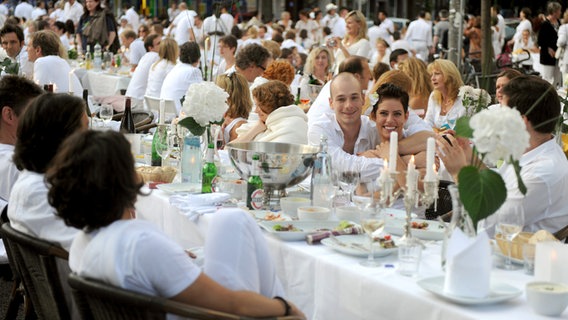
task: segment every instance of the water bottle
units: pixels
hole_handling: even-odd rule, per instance
[[[88,70],[92,69],[92,56],[90,50],[90,45],[87,45],[87,47],[85,53],[85,69]]]
[[[320,140],[320,150],[317,155],[314,164],[311,180],[311,198],[313,206],[331,207],[331,198],[334,192],[334,188],[332,176],[332,167],[331,158],[327,151],[327,138],[323,135]]]
[[[94,68],[97,70],[101,70],[102,64],[102,48],[100,44],[98,43],[97,42],[94,48]]]

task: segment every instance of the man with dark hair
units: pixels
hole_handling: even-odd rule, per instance
[[[33,63],[33,81],[40,85],[50,84],[54,84],[54,92],[59,92],[66,93],[71,91],[77,96],[81,97],[83,89],[79,80],[72,71],[68,63],[60,56],[66,56],[66,53],[62,46],[58,36],[52,30],[44,30],[33,33],[30,37],[29,44],[27,48],[28,56],[28,60]],[[69,82],[71,78],[72,83]]]
[[[33,75],[33,63],[29,62],[24,40],[24,34],[21,28],[17,24],[6,23],[0,30],[0,38],[2,47],[6,52],[11,60],[19,64],[19,74],[25,75],[29,80]]]
[[[505,39],[506,34],[505,33],[506,26],[504,17],[500,14],[501,8],[498,4],[494,4],[496,5],[491,6],[491,17],[495,17],[497,18],[497,22],[498,34],[499,34],[498,38],[500,46],[500,51],[495,53],[496,55],[501,53],[502,49],[504,45]]]
[[[397,70],[398,68],[398,64],[403,61],[407,59],[408,59],[409,52],[407,50],[403,49],[396,49],[391,52],[391,53],[389,57],[389,61],[391,69],[393,70]]]
[[[138,108],[143,106],[143,100],[147,85],[149,71],[152,65],[159,60],[159,55],[158,53],[161,40],[161,36],[157,34],[149,34],[144,41],[144,46],[147,51],[145,55],[140,60],[137,67],[132,75],[132,79],[129,83],[125,96],[132,98],[132,108]]]
[[[62,44],[65,49],[65,50],[69,50],[70,48],[69,38],[67,37],[65,23],[60,21],[55,21],[52,26],[51,28],[59,37]]]
[[[519,161],[522,168],[520,175],[527,190],[526,195],[522,195],[518,188],[515,170],[511,164],[505,163],[498,169],[507,187],[507,199],[501,207],[505,214],[509,210],[515,209],[513,205],[520,197],[524,211],[524,225],[523,230],[533,232],[544,229],[554,233],[568,224],[568,216],[565,211],[568,206],[568,163],[562,149],[555,140],[554,133],[560,114],[561,107],[557,92],[554,87],[541,78],[533,76],[520,76],[511,80],[503,89],[503,104],[517,109],[523,118],[529,135],[529,146]],[[451,146],[446,140],[439,138],[438,143],[442,160],[451,174],[457,176],[460,169],[471,162],[465,157],[472,154],[469,143],[460,143],[450,136]],[[492,227],[496,220],[496,214],[489,217],[486,226]]]
[[[180,61],[166,76],[163,82],[160,98],[167,100],[174,100],[178,113],[181,109],[181,99],[186,93],[191,84],[202,82],[203,80],[203,76],[200,69],[198,68],[201,56],[199,47],[196,42],[187,42],[180,46]]]
[[[444,39],[447,37],[447,33],[450,27],[450,24],[448,20],[449,14],[448,10],[442,8],[438,14],[440,20],[436,23],[434,27],[433,40],[433,46],[436,52],[439,52],[438,44],[443,44],[441,45],[447,44],[447,39]]]
[[[425,11],[420,11],[418,19],[411,22],[408,27],[405,37],[406,40],[410,42],[416,51],[416,57],[428,63],[429,53],[433,53],[432,40],[432,27],[425,19],[426,14]]]
[[[25,112],[25,110],[32,100],[43,92],[40,87],[31,81],[19,76],[8,75],[0,78],[0,175],[2,178],[0,181],[0,209],[2,209],[9,199],[10,191],[13,185],[18,178],[19,172],[12,161],[12,158],[17,137],[16,135],[20,116]]]
[[[392,42],[392,37],[391,35],[394,30],[394,25],[391,20],[386,18],[384,11],[380,11],[377,15],[376,19],[374,19],[374,25],[368,29],[367,33],[372,51],[375,52],[377,51],[376,47],[376,43],[378,39],[382,39],[390,45]],[[382,16],[383,20],[380,20]]]
[[[241,49],[236,55],[235,64],[235,70],[244,76],[249,83],[253,83],[255,79],[263,74],[271,60],[272,60],[271,55],[267,49],[257,44],[249,44]],[[227,73],[234,71],[229,69]]]
[[[547,4],[547,13],[546,20],[542,23],[540,31],[538,33],[538,38],[537,43],[540,48],[540,62],[542,70],[542,78],[546,80],[554,86],[555,88],[561,86],[561,77],[560,70],[557,64],[557,60],[555,56],[557,48],[558,31],[560,24],[560,20],[562,6],[557,2],[552,1]]]

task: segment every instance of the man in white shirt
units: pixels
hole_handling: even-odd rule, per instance
[[[198,15],[195,11],[187,9],[187,5],[183,2],[179,4],[180,13],[176,17],[173,22],[173,26],[169,26],[171,31],[173,27],[174,37],[179,46],[186,42],[190,40],[189,35],[191,27],[194,25],[194,17]]]
[[[511,164],[505,163],[498,170],[505,183],[507,191],[507,198],[501,209],[500,213],[505,214],[510,210],[517,209],[519,198],[524,209],[524,231],[533,232],[544,229],[553,233],[568,225],[568,215],[566,211],[568,204],[568,162],[562,149],[556,142],[554,136],[556,121],[560,115],[561,105],[555,89],[547,82],[539,77],[531,76],[520,76],[511,80],[503,89],[503,104],[517,108],[523,117],[529,136],[529,146],[519,160],[521,168],[520,176],[528,192],[524,195],[519,191],[515,170]],[[443,139],[438,139],[439,155],[449,172],[454,176],[458,174],[461,168],[471,163],[467,157],[472,154],[469,143],[463,143],[449,136],[452,145]],[[486,226],[491,234],[497,219],[495,214],[487,218]]]
[[[371,48],[376,53],[376,43],[379,38],[384,40],[390,45],[392,42],[392,38],[391,33],[388,27],[382,26],[385,22],[381,22],[380,18],[382,10],[378,15],[374,22],[373,26],[369,28],[367,33],[369,40]],[[391,20],[385,19],[385,21],[389,21]],[[393,31],[394,33],[394,28]]]
[[[499,37],[498,35],[501,50],[503,48],[505,40],[505,34],[506,26],[504,17],[499,13],[500,11],[500,6],[496,4],[491,7],[491,15],[492,17],[496,17],[498,21],[497,24]],[[495,54],[499,54],[502,52],[497,52]]]
[[[17,62],[19,65],[19,74],[24,76],[29,79],[32,79],[33,75],[33,62],[28,61],[28,56],[25,44],[24,33],[20,27],[12,24],[6,24],[0,31],[0,38],[2,47],[7,53],[12,62]]]
[[[136,11],[134,6],[130,6],[130,8],[128,8],[128,6],[129,5],[124,5],[125,10],[127,8],[129,9],[126,10],[125,15],[132,26],[133,30],[138,30],[138,28],[140,24],[139,18],[139,14]]]
[[[413,47],[416,52],[416,57],[426,62],[428,62],[429,53],[433,53],[432,40],[432,28],[430,24],[425,20],[425,12],[421,11],[417,20],[411,22],[408,27],[406,34],[405,39],[411,43]]]
[[[136,32],[130,29],[126,29],[120,36],[122,44],[127,48],[129,53],[127,57],[130,63],[131,67],[131,71],[135,70],[141,58],[146,54],[146,50],[144,46],[144,42],[139,38],[137,37]]]
[[[27,2],[27,0],[21,0],[19,4],[15,7],[14,13],[14,17],[15,16],[19,18],[23,18],[27,21],[31,20],[32,16],[31,15],[34,8],[32,5]]]
[[[225,35],[230,34],[232,27],[233,29],[234,21],[234,17],[229,13],[226,5],[224,5],[220,8],[221,12],[220,18],[223,24],[224,28],[225,31],[226,29]]]
[[[190,41],[194,41],[198,43],[198,44],[202,44],[204,41],[206,36],[205,35],[203,28],[203,21],[201,16],[197,14],[194,18],[194,23],[192,27],[192,33],[190,33]]]
[[[9,6],[9,0],[3,0],[0,4],[0,14],[5,15],[3,16],[8,17],[9,15],[9,9],[8,4]]]
[[[61,44],[58,36],[52,30],[42,30],[32,34],[27,49],[29,61],[34,63],[33,81],[42,86],[46,84],[54,84],[54,92],[65,93],[69,92],[71,86],[75,96],[81,97],[83,89],[81,84],[75,74],[71,72],[71,69],[67,61],[58,56]],[[72,82],[70,84],[70,77]]]
[[[37,4],[37,7],[34,8],[31,14],[31,19],[35,21],[36,20],[42,16],[46,15],[47,13],[46,9],[45,8],[45,2],[41,1],[40,0]]]
[[[129,83],[125,96],[132,98],[132,108],[137,108],[143,106],[144,95],[146,90],[149,72],[152,65],[160,59],[158,54],[161,38],[159,34],[150,34],[145,38],[144,43],[147,52],[140,60],[137,67],[132,75],[131,81]]]
[[[316,39],[316,36],[315,32],[318,28],[318,26],[316,22],[309,18],[309,10],[305,9],[301,11],[299,15],[299,19],[296,23],[295,28],[298,33],[303,29],[307,30],[309,39],[314,40]]]
[[[65,3],[64,10],[64,20],[66,21],[71,19],[77,28],[80,18],[84,12],[83,7],[80,3],[75,0],[69,0]]]
[[[5,76],[0,79],[0,173],[0,203],[0,211],[7,202],[13,185],[19,176],[19,171],[13,163],[12,158],[17,137],[16,135],[18,126],[19,116],[22,114],[33,99],[43,93],[43,90],[33,82],[22,77],[14,76]]]
[[[331,30],[332,30],[332,34],[333,36],[342,38],[345,37],[346,31],[346,22],[345,18],[349,11],[346,7],[341,7],[339,13],[339,17]]]
[[[325,8],[327,13],[321,20],[320,23],[322,27],[329,27],[332,31],[339,17],[337,13],[337,6],[332,3],[328,3]]]
[[[199,46],[194,42],[188,42],[180,46],[180,54],[179,59],[180,61],[166,76],[163,83],[160,95],[160,99],[173,100],[176,106],[177,111],[179,115],[181,108],[181,99],[186,93],[191,84],[202,82],[203,78],[201,71],[198,67],[201,55]]]

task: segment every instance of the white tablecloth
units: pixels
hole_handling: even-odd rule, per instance
[[[93,96],[99,97],[118,95],[120,95],[120,90],[126,90],[131,79],[130,76],[117,74],[110,74],[104,71],[99,71],[80,69],[76,69],[74,72],[80,80],[84,89],[88,89],[89,94]]]
[[[363,258],[347,256],[336,252],[322,245],[308,245],[304,242],[284,242],[267,235],[266,238],[279,274],[289,298],[311,319],[497,319],[548,319],[534,314],[526,302],[525,294],[508,302],[491,305],[471,306],[463,306],[444,301],[419,287],[416,283],[418,279],[444,275],[440,266],[440,243],[428,242],[420,267],[419,278],[407,278],[396,273],[397,259],[396,254],[377,259],[385,263],[394,265],[394,268],[381,267],[377,268],[367,268],[358,264]],[[186,248],[202,245],[207,231],[209,216],[204,214],[195,224],[168,203],[168,195],[161,191],[155,189],[149,197],[139,197],[137,205],[137,217],[153,222],[172,238]],[[496,269],[492,270],[492,281],[504,282],[520,289],[524,292],[524,285],[533,278],[524,274],[522,270],[510,271]],[[568,318],[568,312],[563,312],[563,318]]]

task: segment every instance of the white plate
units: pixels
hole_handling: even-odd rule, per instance
[[[270,221],[262,221],[258,223],[261,227],[269,233],[285,241],[296,241],[305,240],[306,236],[307,235],[321,231],[332,230],[339,225],[339,221]],[[287,225],[291,224],[295,227],[302,231],[274,231],[273,226],[278,224],[283,225]]]
[[[157,184],[157,188],[165,192],[170,193],[201,193],[201,184],[195,183],[170,183],[166,184]]]
[[[426,240],[443,240],[444,236],[444,229],[440,222],[433,220],[412,219],[412,221],[420,223],[424,222],[428,223],[428,227],[425,229],[420,229],[412,228],[411,232],[413,236],[419,239]],[[405,220],[397,219],[387,220],[385,231],[393,234],[402,236],[404,232],[405,224]]]
[[[361,257],[367,257],[369,253],[367,250],[360,249],[356,246],[350,246],[350,244],[354,244],[363,246],[364,248],[368,248],[369,244],[369,240],[366,235],[360,234],[362,235],[345,235],[335,236],[338,240],[346,244],[347,246],[341,245],[328,238],[322,239],[321,243],[326,246],[331,248],[339,252],[350,255]],[[374,248],[374,257],[382,257],[390,254],[397,251],[399,248],[392,248],[386,249],[382,248],[378,242],[375,242],[373,246]]]
[[[417,281],[417,284],[425,290],[435,294],[435,295],[451,302],[466,305],[477,305],[497,303],[515,298],[522,294],[522,290],[507,284],[498,282],[492,282],[489,295],[483,298],[471,298],[452,295],[444,292],[444,284],[445,276],[439,276],[437,277],[427,278]]]
[[[257,219],[263,221],[290,221],[292,220],[288,215],[281,211],[277,212],[275,212],[264,210],[259,210],[255,211],[251,211],[255,217]],[[271,215],[271,214],[275,216],[279,216],[279,218],[275,219],[267,219],[267,216]]]
[[[405,210],[390,208],[385,208],[384,210],[386,218],[405,219],[406,217],[406,212]],[[411,213],[411,218],[415,219],[418,216],[414,213]]]

